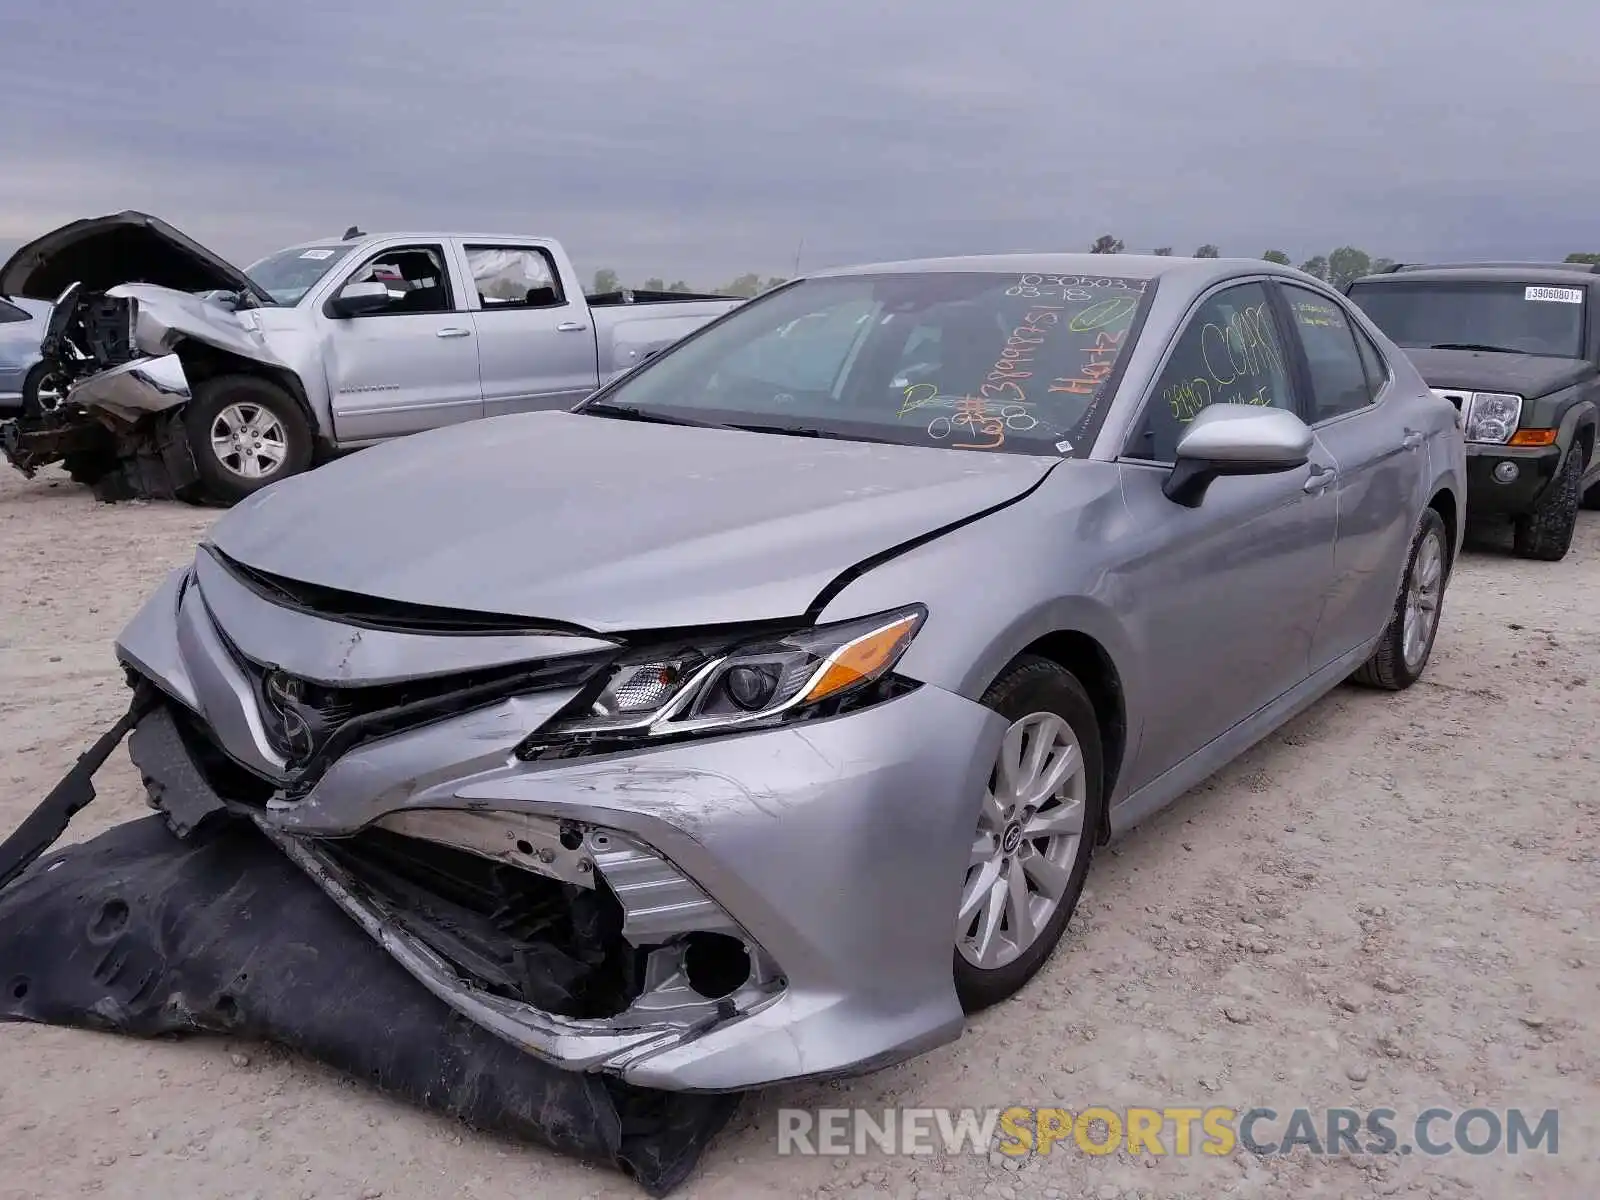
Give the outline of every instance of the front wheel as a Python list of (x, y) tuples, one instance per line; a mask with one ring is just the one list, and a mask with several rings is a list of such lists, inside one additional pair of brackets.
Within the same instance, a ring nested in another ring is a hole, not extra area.
[(1353, 676), (1354, 682), (1394, 692), (1408, 688), (1420, 678), (1429, 659), (1436, 638), (1449, 571), (1449, 549), (1446, 528), (1437, 510), (1427, 508), (1414, 536), (1400, 592), (1389, 621), (1373, 654)]
[(1582, 444), (1573, 444), (1547, 493), (1531, 513), (1515, 520), (1513, 549), (1517, 556), (1545, 561), (1559, 561), (1565, 557), (1573, 540), (1581, 498), (1581, 481), (1585, 466)]
[(975, 833), (962, 886), (955, 938), (954, 981), (964, 1011), (974, 1013), (1014, 995), (1040, 970), (1063, 935), (1083, 889), (1101, 819), (1103, 763), (1098, 721), (1089, 695), (1071, 673), (1052, 661), (1026, 656), (1016, 661), (989, 687), (981, 702), (1009, 721), (979, 809)]
[(204, 381), (196, 389), (182, 416), (197, 470), (208, 498), (231, 504), (272, 483), (310, 467), (313, 456), (312, 430), (294, 399), (278, 385), (252, 376), (223, 376)]

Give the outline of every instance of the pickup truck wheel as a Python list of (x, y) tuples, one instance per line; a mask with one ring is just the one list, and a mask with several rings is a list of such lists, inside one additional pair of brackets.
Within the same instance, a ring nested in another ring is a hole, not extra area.
[(1420, 678), (1431, 655), (1438, 628), (1445, 588), (1449, 577), (1449, 546), (1446, 528), (1439, 513), (1431, 508), (1426, 510), (1414, 536), (1402, 584), (1389, 621), (1371, 657), (1351, 677), (1352, 682), (1389, 691), (1405, 690)]
[(954, 984), (963, 1009), (971, 1014), (1014, 995), (1040, 970), (1063, 935), (1083, 889), (1101, 820), (1103, 763), (1098, 721), (1091, 699), (1074, 675), (1052, 661), (1025, 655), (989, 686), (981, 701), (1009, 722), (976, 815), (974, 838), (962, 879), (955, 933)]
[(197, 387), (183, 417), (197, 471), (208, 497), (229, 505), (278, 480), (308, 469), (313, 457), (313, 435), (296, 402), (279, 386), (254, 376), (223, 376), (206, 380)]
[(1567, 554), (1573, 538), (1581, 496), (1581, 482), (1585, 458), (1581, 445), (1575, 444), (1568, 452), (1547, 493), (1531, 513), (1515, 519), (1513, 550), (1519, 557), (1558, 562)]

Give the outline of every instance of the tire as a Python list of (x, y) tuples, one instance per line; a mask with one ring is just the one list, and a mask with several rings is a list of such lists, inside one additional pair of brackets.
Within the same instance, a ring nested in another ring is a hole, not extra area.
[[(1007, 739), (1028, 721), (1054, 727), (1052, 746), (1076, 745), (1082, 771), (1070, 771), (1059, 790), (1051, 792), (1040, 812), (1062, 816), (1064, 830), (1072, 828), (1071, 813), (1076, 810), (1078, 832), (1074, 843), (1065, 832), (1048, 837), (1026, 838), (1019, 820), (1027, 810), (1015, 811), (1001, 819), (1003, 800), (994, 799), (995, 788), (1004, 783), (998, 761), (979, 807), (978, 840), (988, 840), (996, 857), (968, 868), (962, 882), (963, 911), (969, 897), (1008, 895), (1003, 886), (1014, 872), (1022, 883), (1034, 877), (1022, 864), (1032, 860), (1055, 881), (1056, 898), (1029, 893), (1025, 908), (1041, 908), (1031, 940), (1020, 946), (998, 938), (1000, 948), (991, 965), (985, 965), (973, 931), (982, 927), (985, 910), (980, 904), (963, 920), (958, 910), (953, 963), (955, 988), (965, 1013), (975, 1013), (1014, 995), (1040, 970), (1064, 934), (1084, 886), (1103, 812), (1103, 750), (1097, 717), (1087, 692), (1072, 674), (1052, 661), (1024, 655), (1007, 668), (986, 691), (981, 702), (1012, 723)], [(1017, 932), (1015, 909), (1001, 903), (999, 928)], [(1047, 753), (1041, 774), (1048, 778), (1061, 750)]]
[[(196, 388), (182, 418), (205, 496), (229, 505), (280, 479), (305, 471), (312, 463), (314, 445), (311, 428), (295, 400), (277, 384), (249, 375), (230, 375), (205, 380)], [(243, 434), (242, 453), (220, 454), (213, 437), (231, 430)], [(258, 473), (249, 474), (252, 465)]]
[(1531, 513), (1515, 519), (1513, 547), (1517, 556), (1544, 561), (1560, 561), (1567, 554), (1573, 538), (1581, 496), (1581, 479), (1585, 466), (1582, 446), (1575, 444), (1568, 452), (1547, 493)]
[[(1421, 677), (1430, 658), (1442, 614), (1442, 604), (1451, 569), (1449, 540), (1443, 520), (1436, 510), (1429, 508), (1425, 512), (1412, 541), (1402, 582), (1391, 616), (1372, 655), (1351, 677), (1354, 683), (1390, 691), (1407, 689)], [(1411, 659), (1406, 654), (1408, 608), (1414, 596), (1422, 602), (1431, 594), (1432, 604), (1428, 625)]]
[(55, 381), (50, 377), (55, 373), (47, 362), (38, 362), (25, 375), (21, 393), (21, 413), (24, 418), (36, 418), (43, 414), (44, 408), (40, 398), (40, 392), (50, 385), (51, 389), (64, 393), (64, 388), (54, 388)]

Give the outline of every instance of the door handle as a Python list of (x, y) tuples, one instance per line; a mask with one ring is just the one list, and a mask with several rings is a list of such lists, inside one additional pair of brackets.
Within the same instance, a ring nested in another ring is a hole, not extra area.
[(448, 338), (465, 337), (470, 336), (470, 330), (464, 328), (454, 327), (448, 327), (436, 331), (436, 336), (440, 338)]
[(1310, 468), (1310, 476), (1303, 485), (1303, 491), (1309, 494), (1315, 494), (1324, 490), (1334, 482), (1337, 476), (1336, 470), (1319, 464), (1312, 464)]
[(561, 323), (557, 327), (558, 331), (566, 332), (583, 331), (588, 327), (585, 324), (573, 321), (569, 321)]
[(1415, 450), (1421, 445), (1424, 436), (1421, 431), (1406, 429), (1401, 444), (1405, 450)]

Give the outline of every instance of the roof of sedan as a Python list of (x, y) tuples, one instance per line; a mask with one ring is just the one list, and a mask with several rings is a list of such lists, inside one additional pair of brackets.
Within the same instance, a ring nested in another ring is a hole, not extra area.
[(813, 278), (871, 274), (898, 273), (969, 272), (1110, 276), (1134, 279), (1153, 279), (1169, 276), (1183, 276), (1188, 283), (1200, 284), (1211, 278), (1227, 278), (1246, 271), (1309, 278), (1294, 269), (1260, 259), (1202, 258), (1121, 253), (1112, 256), (1081, 252), (1077, 253), (1015, 253), (920, 259), (855, 265), (813, 272)]

